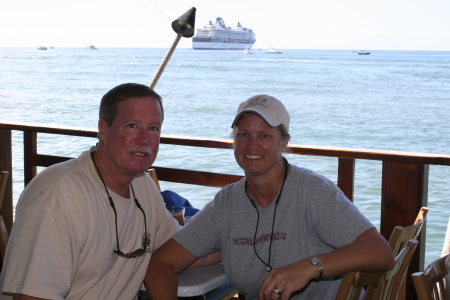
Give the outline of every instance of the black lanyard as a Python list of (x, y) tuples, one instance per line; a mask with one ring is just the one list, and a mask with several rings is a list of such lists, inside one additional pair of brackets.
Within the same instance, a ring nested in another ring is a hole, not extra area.
[(285, 168), (284, 176), (281, 188), (276, 200), (274, 211), (273, 221), (271, 235), (270, 237), (269, 254), (268, 262), (267, 263), (261, 259), (256, 250), (256, 241), (257, 231), (259, 224), (259, 211), (256, 205), (252, 199), (248, 196), (247, 191), (247, 180), (245, 183), (245, 192), (252, 204), (255, 208), (257, 212), (257, 223), (254, 236), (253, 243), (254, 252), (261, 262), (266, 266), (265, 268), (268, 273), (272, 270), (272, 266), (270, 264), (271, 254), (271, 250), (275, 220), (277, 206), (279, 202), (281, 196), (285, 181), (286, 181), (289, 164), (285, 158), (283, 156), (283, 160)]

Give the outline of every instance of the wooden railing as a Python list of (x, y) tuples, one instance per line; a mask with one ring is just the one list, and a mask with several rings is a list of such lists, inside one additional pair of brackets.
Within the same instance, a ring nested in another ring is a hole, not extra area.
[[(353, 200), (355, 165), (356, 159), (382, 161), (381, 207), (380, 216), (380, 232), (388, 240), (394, 227), (398, 225), (405, 226), (413, 224), (419, 209), (427, 204), (429, 165), (443, 165), (450, 166), (450, 155), (443, 155), (359, 149), (328, 147), (308, 147), (294, 144), (290, 144), (290, 153), (301, 155), (331, 157), (338, 158), (338, 173), (337, 184), (350, 200)], [(0, 121), (0, 170), (12, 172), (12, 131), (23, 131), (24, 159), (24, 180), (26, 185), (36, 174), (38, 166), (45, 167), (71, 158), (56, 156), (37, 153), (37, 133), (44, 133), (84, 137), (96, 137), (98, 131), (84, 128), (61, 126), (52, 126), (45, 124), (37, 124)], [(238, 180), (242, 176), (202, 171), (169, 168), (162, 166), (154, 166), (161, 181), (165, 181), (206, 186), (221, 187)], [(226, 149), (231, 149), (231, 140), (162, 135), (160, 143), (174, 145)], [(9, 176), (1, 213), (4, 217), (7, 228), (11, 230), (13, 222), (12, 181), (13, 176)], [(424, 262), (425, 243), (422, 235), (421, 246), (412, 260), (410, 270), (422, 270)], [(414, 294), (412, 285), (408, 283), (407, 300)]]

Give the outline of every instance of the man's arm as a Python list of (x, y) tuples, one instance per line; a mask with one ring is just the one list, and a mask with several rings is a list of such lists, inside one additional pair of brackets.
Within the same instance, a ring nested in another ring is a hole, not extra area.
[(171, 299), (176, 300), (178, 286), (177, 275), (196, 261), (198, 257), (191, 253), (177, 242), (173, 239), (170, 239), (153, 254), (150, 260), (150, 262), (144, 281), (145, 286), (150, 299)]
[(222, 259), (221, 251), (217, 251), (208, 255), (204, 260), (201, 260), (199, 259), (196, 261), (191, 265), (188, 267), (193, 268), (202, 267), (214, 265), (220, 263)]

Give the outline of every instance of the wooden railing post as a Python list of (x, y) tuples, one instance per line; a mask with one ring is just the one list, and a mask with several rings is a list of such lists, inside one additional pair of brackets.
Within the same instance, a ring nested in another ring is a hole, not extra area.
[(0, 171), (9, 171), (9, 174), (5, 191), (2, 206), (0, 209), (0, 212), (3, 217), (6, 227), (10, 234), (12, 228), (13, 222), (13, 198), (12, 181), (13, 183), (12, 174), (12, 131), (9, 129), (0, 129)]
[(24, 184), (25, 186), (36, 176), (37, 172), (37, 167), (35, 161), (34, 163), (37, 153), (37, 132), (33, 131), (24, 131)]
[[(388, 240), (394, 227), (398, 225), (403, 226), (408, 226), (413, 224), (421, 207), (427, 205), (428, 184), (429, 166), (424, 164), (413, 164), (389, 162), (383, 161), (382, 180), (381, 211), (381, 218), (380, 233)], [(407, 277), (406, 290), (406, 299), (417, 299), (412, 281), (409, 275), (414, 271), (418, 271), (423, 269), (425, 249), (425, 230), (423, 230), (420, 239), (419, 246), (411, 261)]]
[(355, 159), (349, 158), (338, 158), (338, 176), (337, 185), (343, 192), (348, 199), (353, 202), (354, 188), (354, 181), (355, 163)]

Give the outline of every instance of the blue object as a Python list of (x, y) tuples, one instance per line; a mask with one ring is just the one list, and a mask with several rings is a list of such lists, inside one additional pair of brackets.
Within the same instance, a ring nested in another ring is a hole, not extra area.
[(192, 216), (196, 214), (199, 210), (199, 209), (193, 207), (188, 200), (184, 198), (178, 194), (174, 192), (169, 190), (166, 190), (161, 192), (164, 201), (166, 205), (182, 206), (185, 207), (185, 216)]

